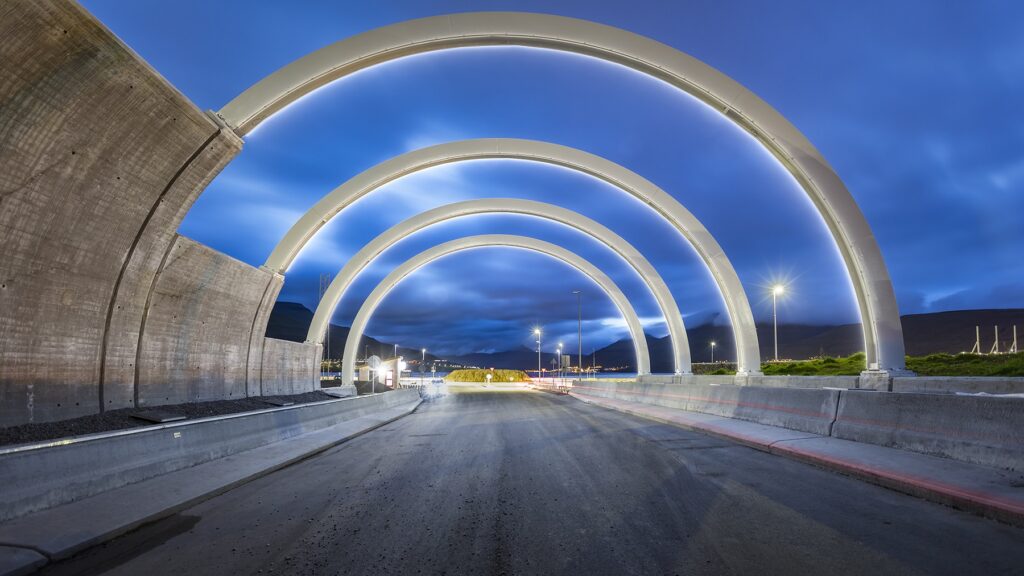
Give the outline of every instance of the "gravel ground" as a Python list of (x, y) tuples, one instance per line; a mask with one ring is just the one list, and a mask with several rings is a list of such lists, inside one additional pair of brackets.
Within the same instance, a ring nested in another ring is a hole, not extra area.
[[(28, 443), (109, 431), (148, 426), (153, 424), (133, 417), (132, 414), (140, 410), (135, 408), (123, 409), (61, 421), (53, 422), (28, 424), (0, 429), (0, 446), (6, 445)], [(266, 399), (288, 400), (300, 404), (337, 399), (322, 392), (317, 391), (300, 394), (284, 396), (272, 396), (194, 403), (188, 403), (155, 407), (146, 407), (145, 409), (159, 408), (160, 410), (183, 415), (190, 419), (267, 409), (277, 407), (262, 401)]]

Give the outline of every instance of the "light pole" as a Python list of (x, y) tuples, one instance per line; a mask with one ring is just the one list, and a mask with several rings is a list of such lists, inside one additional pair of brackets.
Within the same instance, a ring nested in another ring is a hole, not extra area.
[(573, 294), (577, 295), (578, 313), (578, 373), (582, 379), (582, 327), (581, 304), (581, 290), (573, 290)]
[[(421, 375), (425, 374), (425, 355), (426, 349), (422, 347), (421, 352), (421, 358), (420, 371)], [(422, 383), (422, 376), (421, 378), (421, 385)], [(432, 380), (433, 378), (433, 372), (432, 374)]]
[(394, 344), (394, 357), (397, 358), (397, 353), (398, 345), (396, 344)]
[(716, 341), (712, 341), (710, 342), (711, 352), (711, 362), (713, 365), (714, 361), (714, 353), (716, 345)]
[(563, 344), (559, 341), (557, 348), (557, 377), (560, 382), (562, 378), (562, 371), (561, 360), (562, 356)]
[(534, 329), (534, 334), (536, 338), (537, 349), (538, 382), (541, 377), (541, 331), (539, 327)]
[(779, 361), (778, 346), (778, 334), (777, 311), (777, 300), (779, 296), (783, 295), (785, 291), (785, 287), (780, 284), (776, 284), (772, 290), (773, 314), (774, 349), (774, 360)]

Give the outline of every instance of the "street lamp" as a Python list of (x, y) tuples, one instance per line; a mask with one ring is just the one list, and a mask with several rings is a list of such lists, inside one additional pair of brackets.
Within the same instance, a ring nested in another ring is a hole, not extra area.
[(714, 353), (716, 345), (716, 341), (712, 341), (710, 342), (711, 352), (711, 362), (713, 365), (714, 361)]
[(562, 355), (563, 345), (560, 341), (557, 346), (557, 376), (560, 382), (562, 376), (562, 371), (561, 361)]
[(577, 295), (578, 313), (578, 374), (580, 374), (580, 378), (582, 378), (582, 327), (581, 304), (581, 290), (573, 290), (573, 294)]
[(538, 326), (533, 332), (536, 338), (537, 350), (538, 358), (537, 356), (538, 366), (538, 381), (541, 377), (541, 330)]
[(783, 295), (785, 291), (785, 287), (780, 284), (776, 284), (772, 290), (773, 314), (774, 349), (774, 357), (775, 361), (779, 361), (778, 346), (778, 334), (777, 311), (777, 300), (779, 296)]

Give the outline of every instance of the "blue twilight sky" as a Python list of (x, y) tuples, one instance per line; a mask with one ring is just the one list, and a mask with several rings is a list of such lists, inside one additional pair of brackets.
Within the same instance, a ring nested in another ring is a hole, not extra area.
[[(194, 0), (163, 3), (87, 0), (83, 4), (188, 97), (204, 109), (218, 109), (248, 86), (296, 58), (352, 34), (411, 18), (471, 10), (522, 10), (574, 16), (625, 28), (676, 47), (723, 71), (761, 96), (805, 133), (841, 175), (872, 225), (892, 274), (902, 313), (1024, 306), (1024, 86), (1024, 2), (894, 1), (827, 2), (808, 1), (538, 1), (209, 2)], [(260, 265), (293, 222), (329, 190), (380, 161), (426, 145), (473, 137), (521, 137), (561, 143), (607, 157), (647, 177), (679, 199), (714, 233), (737, 269), (760, 321), (771, 317), (766, 285), (783, 278), (790, 290), (779, 312), (783, 322), (842, 323), (859, 321), (852, 293), (833, 241), (796, 183), (750, 138), (683, 93), (620, 67), (579, 56), (520, 48), (475, 48), (414, 57), (373, 68), (325, 88), (273, 118), (248, 137), (244, 149), (197, 201), (180, 232), (251, 264)], [(319, 274), (336, 272), (359, 247), (390, 226), (427, 208), (470, 198), (513, 197), (550, 201), (597, 219), (636, 245), (666, 278), (690, 326), (710, 320), (727, 325), (722, 302), (708, 274), (687, 244), (645, 207), (602, 182), (557, 168), (516, 161), (481, 161), (432, 169), (397, 181), (346, 210), (318, 235), (289, 271), (281, 298), (315, 307)], [(379, 338), (450, 354), (532, 345), (530, 326), (542, 323), (551, 342), (560, 337), (575, 346), (575, 287), (584, 290), (585, 348), (600, 347), (627, 335), (623, 323), (609, 300), (591, 282), (562, 263), (520, 250), (489, 248), (452, 255), (422, 269), (397, 287), (377, 312), (367, 332)], [(385, 253), (341, 303), (333, 321), (347, 326), (367, 293), (396, 265), (433, 244), (477, 233), (521, 233), (556, 242), (588, 258), (620, 284), (654, 336), (667, 333), (657, 307), (637, 276), (609, 251), (567, 228), (532, 218), (494, 215), (454, 221), (421, 232)]]

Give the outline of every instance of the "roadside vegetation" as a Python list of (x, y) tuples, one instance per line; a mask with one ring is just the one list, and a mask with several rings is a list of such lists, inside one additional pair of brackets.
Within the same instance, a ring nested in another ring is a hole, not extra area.
[[(1024, 353), (1012, 354), (987, 355), (965, 354), (935, 354), (919, 357), (908, 356), (906, 360), (908, 369), (922, 376), (1024, 376)], [(834, 358), (828, 357), (799, 361), (770, 362), (763, 364), (762, 369), (766, 375), (810, 375), (815, 376), (838, 375), (859, 375), (864, 368), (865, 357), (863, 353), (857, 353), (850, 356)]]
[(460, 369), (450, 373), (444, 378), (450, 382), (474, 382), (487, 383), (486, 375), (490, 374), (492, 377), (491, 382), (497, 383), (502, 382), (506, 383), (511, 382), (526, 382), (531, 380), (524, 371), (516, 370), (497, 369), (493, 370), (472, 369)]

